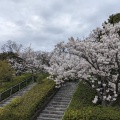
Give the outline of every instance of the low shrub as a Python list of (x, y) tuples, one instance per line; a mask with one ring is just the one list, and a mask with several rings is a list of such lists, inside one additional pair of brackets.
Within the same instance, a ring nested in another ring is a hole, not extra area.
[(70, 110), (70, 109), (66, 111), (66, 112), (64, 116), (64, 120), (120, 120), (120, 108), (107, 107), (103, 107), (102, 105), (102, 107), (98, 106), (94, 107), (92, 106), (88, 106), (90, 107), (84, 107), (83, 109), (79, 110), (75, 109), (77, 110)]
[(95, 91), (88, 85), (86, 84), (82, 84), (84, 83), (80, 82), (76, 91), (74, 94), (70, 104), (64, 115), (63, 120), (120, 120), (120, 108), (118, 107), (105, 107), (97, 105), (97, 106), (92, 103), (92, 101), (95, 95)]
[(3, 108), (0, 109), (0, 120), (32, 120), (32, 117), (38, 109), (40, 109), (43, 105), (43, 104), (47, 99), (54, 91), (54, 87), (55, 85), (54, 81), (50, 80), (48, 80), (44, 79), (41, 84), (38, 84), (34, 87), (28, 92), (23, 96), (19, 98), (14, 99), (11, 103)]
[(44, 74), (40, 74), (36, 75), (36, 81), (37, 83), (41, 83), (42, 80), (49, 76), (49, 74), (47, 73), (42, 73)]
[(9, 64), (7, 60), (0, 60), (0, 84), (4, 83), (2, 82), (7, 82), (11, 80), (13, 76), (13, 75), (15, 72), (11, 65)]

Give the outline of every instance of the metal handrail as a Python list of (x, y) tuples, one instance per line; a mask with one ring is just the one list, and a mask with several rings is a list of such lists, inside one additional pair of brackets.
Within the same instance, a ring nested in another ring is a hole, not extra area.
[[(12, 96), (14, 94), (24, 88), (31, 83), (34, 82), (34, 79), (33, 76), (26, 79), (19, 83), (9, 88), (9, 89), (6, 89), (6, 90), (0, 93), (0, 102), (8, 98), (8, 97)], [(2, 98), (2, 96), (3, 94), (7, 93), (7, 96), (5, 98)], [(22, 88), (21, 88), (21, 86), (24, 82), (26, 82), (24, 86), (22, 86)], [(14, 92), (13, 91), (16, 86), (16, 89), (19, 89)], [(8, 94), (7, 91), (8, 91)], [(29, 83), (28, 82), (29, 82)], [(28, 84), (27, 83), (28, 83)]]

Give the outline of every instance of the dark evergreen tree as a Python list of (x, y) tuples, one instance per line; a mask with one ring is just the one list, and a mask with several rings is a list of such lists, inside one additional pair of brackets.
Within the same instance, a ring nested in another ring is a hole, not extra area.
[(108, 23), (114, 24), (119, 22), (120, 20), (120, 13), (116, 13), (118, 14), (113, 14), (109, 16), (108, 21)]

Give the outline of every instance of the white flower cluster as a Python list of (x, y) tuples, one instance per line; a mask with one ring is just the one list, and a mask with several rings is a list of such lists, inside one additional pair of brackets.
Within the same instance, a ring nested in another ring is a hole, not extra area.
[(98, 100), (98, 96), (95, 96), (94, 100), (92, 101), (95, 105), (96, 104)]

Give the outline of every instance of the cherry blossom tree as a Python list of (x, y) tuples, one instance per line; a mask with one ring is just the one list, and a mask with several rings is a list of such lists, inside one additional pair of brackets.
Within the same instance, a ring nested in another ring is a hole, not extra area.
[(78, 72), (79, 70), (77, 69), (81, 68), (79, 66), (79, 58), (75, 55), (69, 54), (68, 49), (67, 51), (67, 47), (66, 47), (64, 42), (60, 42), (62, 43), (57, 44), (55, 47), (54, 51), (52, 52), (52, 56), (50, 60), (50, 67), (47, 68), (47, 69), (51, 76), (50, 76), (56, 83), (56, 87), (59, 87), (57, 88), (61, 87), (61, 86), (65, 81), (72, 80), (78, 80)]
[(28, 47), (23, 50), (23, 52), (21, 52), (20, 57), (24, 60), (23, 65), (26, 70), (25, 72), (33, 73), (37, 70), (35, 70), (36, 68), (36, 64), (38, 67), (36, 57), (36, 53), (31, 47), (31, 46)]
[(24, 61), (23, 65), (27, 71), (27, 72), (36, 73), (42, 73), (46, 72), (46, 67), (49, 66), (50, 57), (51, 57), (50, 53), (43, 51), (33, 51), (35, 50), (31, 48), (31, 46), (28, 47), (24, 49), (24, 50), (20, 55), (20, 56)]
[(2, 52), (9, 52), (19, 54), (23, 46), (22, 44), (17, 44), (15, 41), (9, 40), (5, 43), (7, 44), (4, 44), (1, 48)]
[(97, 94), (92, 102), (95, 103), (99, 103), (106, 106), (112, 105), (112, 103), (116, 100), (120, 90), (119, 86), (120, 84), (120, 32), (120, 23), (113, 24), (107, 23), (109, 24), (104, 24), (103, 23), (102, 28), (97, 28), (91, 32), (91, 33), (86, 39), (82, 40), (78, 39), (76, 40), (75, 41), (73, 37), (70, 38), (68, 43), (66, 44), (63, 42), (57, 44), (55, 48), (52, 56), (50, 62), (50, 67), (48, 70), (52, 77), (56, 82), (57, 86), (60, 87), (60, 84), (64, 81), (70, 79), (79, 79), (83, 81), (88, 83), (93, 89), (95, 89)]
[(96, 95), (92, 103), (96, 103), (98, 102), (102, 104), (103, 105), (111, 105), (116, 99), (118, 95), (119, 90), (120, 76), (120, 31), (120, 23), (118, 23), (113, 25), (111, 24), (103, 24), (103, 28), (102, 29), (98, 28), (91, 33), (89, 37), (84, 40), (75, 40), (72, 38), (71, 37), (67, 45), (71, 54), (78, 55), (82, 62), (82, 69), (83, 70), (79, 71), (79, 77), (83, 80), (88, 81), (91, 85), (92, 88), (96, 89), (97, 93), (97, 97)]
[(40, 73), (41, 72), (42, 73), (47, 72), (46, 70), (46, 66), (47, 67), (51, 65), (49, 64), (52, 53), (51, 52), (41, 51), (36, 51), (36, 59), (38, 64), (36, 65)]

